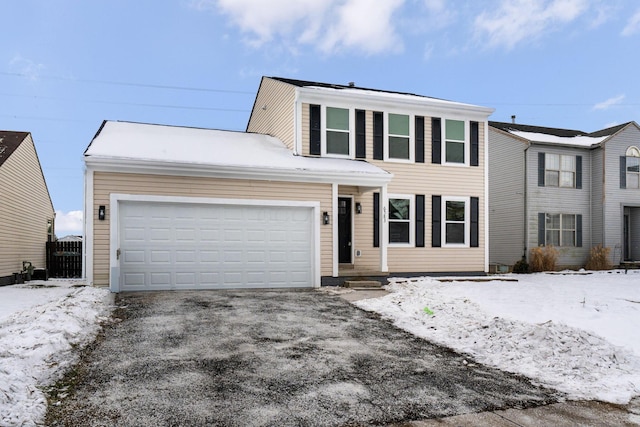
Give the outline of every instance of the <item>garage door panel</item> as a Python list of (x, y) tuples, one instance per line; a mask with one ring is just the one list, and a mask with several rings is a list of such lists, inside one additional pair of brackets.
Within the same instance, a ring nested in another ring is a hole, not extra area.
[(312, 255), (313, 251), (312, 208), (298, 207), (175, 204), (156, 202), (120, 202), (121, 290), (150, 289), (182, 289), (313, 286)]

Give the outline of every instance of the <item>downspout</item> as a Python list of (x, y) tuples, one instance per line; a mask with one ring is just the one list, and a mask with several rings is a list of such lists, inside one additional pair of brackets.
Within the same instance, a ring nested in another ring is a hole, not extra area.
[(523, 152), (524, 158), (524, 178), (523, 201), (523, 214), (524, 218), (523, 237), (523, 242), (524, 246), (523, 251), (523, 256), (525, 260), (527, 260), (528, 244), (529, 227), (528, 220), (528, 197), (527, 193), (528, 187), (528, 151), (530, 147), (530, 143), (526, 143), (526, 146)]
[(299, 99), (299, 91), (295, 88), (294, 103), (294, 134), (293, 155), (301, 155), (302, 151), (301, 144), (301, 125), (298, 121), (301, 117), (299, 110), (300, 110)]

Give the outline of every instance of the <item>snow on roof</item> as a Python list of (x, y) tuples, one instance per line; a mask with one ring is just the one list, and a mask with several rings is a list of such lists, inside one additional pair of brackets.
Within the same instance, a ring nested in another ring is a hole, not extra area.
[(384, 177), (392, 175), (368, 162), (345, 159), (304, 157), (295, 155), (277, 138), (262, 134), (231, 131), (115, 121), (106, 121), (85, 152), (85, 158), (96, 158), (125, 159), (154, 162), (162, 162), (211, 166), (264, 169), (276, 171), (280, 170), (295, 171), (302, 174), (306, 172), (331, 173), (335, 172)]
[(528, 140), (534, 142), (563, 145), (589, 148), (595, 146), (609, 137), (610, 136), (593, 137), (584, 135), (580, 135), (568, 137), (552, 135), (543, 133), (525, 132), (526, 131), (509, 130), (508, 132), (514, 135)]

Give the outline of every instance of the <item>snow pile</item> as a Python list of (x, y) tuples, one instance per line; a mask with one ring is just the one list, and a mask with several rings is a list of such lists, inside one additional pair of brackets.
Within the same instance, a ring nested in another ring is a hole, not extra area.
[[(76, 349), (85, 346), (94, 339), (99, 329), (99, 323), (107, 319), (112, 307), (112, 297), (108, 290), (89, 287), (71, 287), (70, 283), (47, 281), (0, 288), (0, 297), (4, 302), (3, 311), (0, 315), (0, 426), (25, 426), (41, 424), (46, 413), (47, 402), (41, 388), (56, 381), (77, 361), (78, 353)], [(6, 299), (9, 294), (14, 298), (15, 313), (9, 315), (10, 305)], [(46, 288), (29, 288), (35, 284), (47, 286)], [(49, 295), (51, 300), (43, 302), (42, 295)], [(37, 300), (40, 304), (31, 306), (29, 300)], [(52, 282), (57, 284), (54, 289), (50, 288)]]
[[(594, 399), (623, 404), (640, 394), (640, 347), (636, 325), (640, 319), (640, 290), (637, 284), (640, 275), (599, 274), (572, 276), (543, 274), (517, 277), (521, 281), (505, 282), (481, 282), (463, 281), (443, 282), (430, 278), (415, 280), (395, 280), (387, 289), (393, 292), (385, 297), (360, 301), (355, 304), (364, 309), (377, 312), (393, 320), (396, 325), (414, 334), (472, 356), (478, 362), (530, 377), (536, 382), (566, 392), (571, 399)], [(584, 319), (590, 316), (597, 319), (591, 323)], [(561, 290), (554, 295), (553, 287)]]

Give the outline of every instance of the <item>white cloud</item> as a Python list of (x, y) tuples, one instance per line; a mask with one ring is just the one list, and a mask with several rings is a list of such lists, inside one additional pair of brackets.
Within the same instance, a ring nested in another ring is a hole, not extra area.
[(13, 57), (9, 62), (9, 66), (14, 70), (25, 76), (31, 80), (36, 80), (39, 78), (40, 72), (44, 69), (44, 65), (33, 61), (18, 54)]
[(628, 21), (626, 26), (624, 28), (621, 33), (624, 36), (630, 36), (640, 32), (640, 9), (634, 13)]
[(502, 46), (511, 49), (521, 42), (531, 40), (554, 30), (558, 25), (570, 23), (586, 11), (588, 7), (587, 0), (502, 0), (501, 6), (494, 11), (484, 11), (475, 19), (474, 28), (476, 35), (493, 47)]
[(332, 53), (346, 49), (359, 50), (367, 54), (371, 54), (402, 50), (402, 42), (396, 31), (392, 21), (393, 15), (403, 4), (405, 0), (378, 0), (374, 7), (369, 0), (297, 0), (293, 2), (288, 0), (195, 0), (190, 4), (194, 9), (215, 11), (229, 17), (232, 24), (240, 29), (247, 38), (246, 42), (255, 47), (259, 47), (268, 42), (277, 41), (287, 45), (311, 45), (325, 53)]
[(626, 95), (622, 94), (608, 99), (593, 106), (594, 111), (595, 110), (605, 110), (611, 108), (611, 107), (620, 103), (624, 100), (625, 96)]
[(55, 227), (56, 236), (61, 237), (68, 234), (79, 235), (83, 235), (83, 212), (79, 210), (66, 212), (56, 210)]

